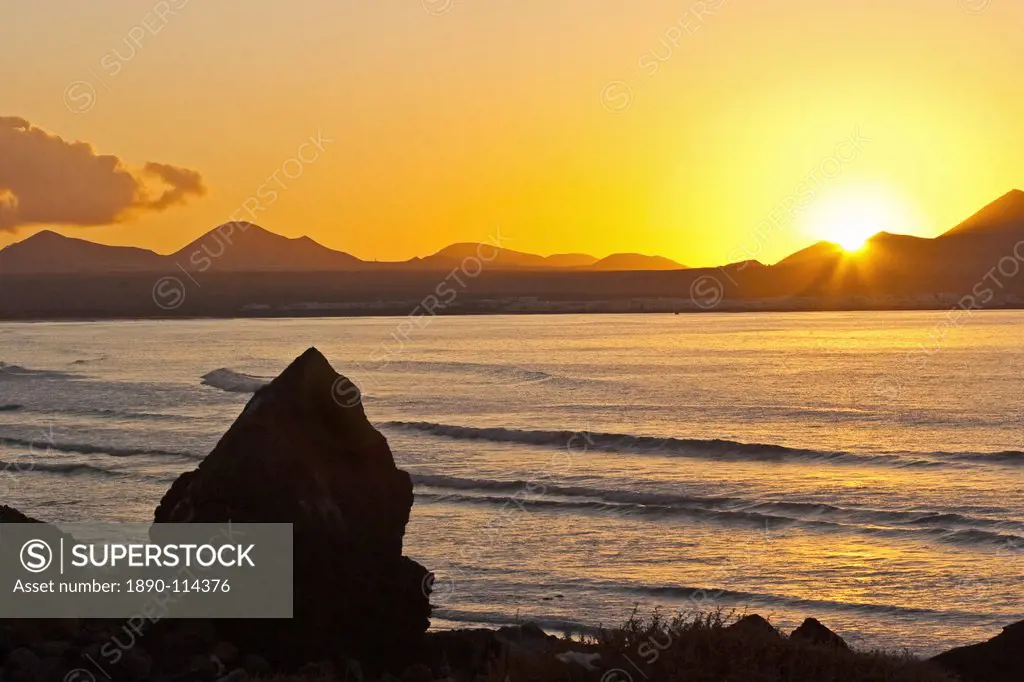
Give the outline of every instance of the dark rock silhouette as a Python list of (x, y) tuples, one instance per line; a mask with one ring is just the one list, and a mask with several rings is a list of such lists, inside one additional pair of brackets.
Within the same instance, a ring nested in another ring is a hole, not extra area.
[(999, 635), (983, 643), (955, 648), (930, 659), (940, 666), (954, 673), (965, 682), (1019, 682), (1024, 679), (1024, 620), (1005, 627)]
[(41, 522), (24, 514), (17, 509), (6, 505), (0, 505), (0, 523), (41, 523)]
[(825, 626), (817, 619), (809, 617), (797, 628), (790, 634), (790, 639), (806, 641), (811, 643), (837, 647), (843, 649), (849, 648), (844, 639)]
[(402, 556), (403, 537), (414, 497), (410, 475), (397, 468), (386, 440), (367, 420), (355, 386), (335, 371), (317, 350), (311, 347), (270, 383), (255, 393), (239, 417), (197, 469), (178, 477), (155, 511), (155, 522), (281, 522), (294, 524), (294, 620), (286, 621), (217, 622), (218, 634), (249, 650), (255, 645), (270, 658), (311, 660), (344, 654), (369, 662), (399, 663), (415, 650), (429, 624), (429, 572), (417, 563)]
[[(11, 650), (15, 647), (23, 647), (35, 642), (64, 639), (72, 636), (77, 632), (79, 625), (78, 619), (42, 619), (22, 618), (20, 619), (0, 619), (0, 664), (5, 655), (17, 653)], [(72, 536), (49, 524), (31, 517), (11, 506), (0, 504), (0, 524), (19, 524), (23, 523), (40, 524), (32, 533), (37, 537), (48, 542), (51, 547), (58, 546), (61, 539), (73, 541)], [(6, 566), (18, 560), (16, 556), (20, 549), (7, 543), (0, 543), (0, 556)], [(31, 664), (34, 656), (21, 652), (13, 664), (13, 669), (39, 671), (40, 667)], [(45, 600), (60, 599), (58, 595), (38, 595), (40, 603)]]
[(779, 631), (765, 619), (757, 614), (752, 614), (743, 617), (725, 629), (735, 632), (743, 636), (760, 637), (780, 638)]

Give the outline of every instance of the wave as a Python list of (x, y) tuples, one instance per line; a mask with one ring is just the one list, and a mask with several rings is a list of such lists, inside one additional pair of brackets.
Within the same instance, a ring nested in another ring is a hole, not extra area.
[(253, 393), (269, 383), (272, 379), (234, 371), (227, 368), (220, 368), (203, 375), (201, 383), (227, 392), (238, 393)]
[(1006, 451), (986, 453), (937, 453), (937, 455), (943, 457), (962, 462), (975, 463), (988, 463), (1013, 466), (1024, 466), (1024, 451)]
[(96, 416), (115, 419), (146, 420), (161, 421), (182, 421), (189, 418), (180, 415), (146, 412), (138, 412), (104, 408), (86, 408), (84, 409), (70, 409), (60, 411), (64, 414), (69, 414), (87, 416)]
[(163, 421), (186, 421), (191, 418), (185, 415), (151, 412), (139, 412), (128, 410), (105, 408), (58, 408), (45, 410), (28, 408), (20, 404), (0, 404), (0, 412), (24, 410), (31, 413), (50, 415), (65, 415), (98, 417), (110, 419), (144, 420)]
[[(752, 608), (778, 608), (799, 613), (814, 612), (846, 612), (903, 618), (961, 619), (967, 622), (976, 622), (982, 618), (1000, 622), (1005, 619), (997, 615), (955, 610), (942, 610), (920, 607), (885, 604), (802, 598), (792, 596), (708, 587), (634, 584), (584, 579), (570, 584), (550, 586), (568, 593), (582, 588), (604, 594), (615, 592), (635, 597), (672, 600), (681, 612), (705, 611), (717, 605), (739, 609)], [(466, 610), (447, 608), (443, 605), (434, 610), (436, 618), (451, 622), (498, 626), (516, 625), (524, 622), (518, 614), (490, 611)], [(547, 631), (554, 631), (598, 634), (603, 630), (601, 625), (587, 624), (545, 615), (530, 615), (529, 621), (536, 623)], [(610, 627), (620, 627), (620, 623), (612, 623)]]
[(952, 610), (941, 610), (918, 607), (812, 599), (771, 594), (749, 592), (719, 588), (707, 588), (684, 586), (634, 586), (609, 583), (606, 587), (635, 594), (637, 593), (654, 597), (660, 596), (709, 603), (721, 600), (739, 605), (763, 605), (805, 610), (816, 610), (849, 611), (894, 616), (918, 616), (957, 617), (971, 619), (976, 619), (983, 614)]
[(43, 378), (64, 379), (73, 377), (74, 375), (58, 371), (33, 369), (7, 363), (0, 361), (0, 379)]
[[(483, 480), (424, 474), (412, 475), (418, 497), (427, 501), (569, 511), (609, 513), (624, 517), (682, 517), (761, 529), (798, 527), (901, 538), (913, 537), (953, 544), (986, 544), (1014, 548), (1024, 546), (1024, 535), (1015, 535), (1007, 531), (1024, 532), (1024, 524), (955, 513), (921, 510), (883, 510), (841, 507), (836, 505), (809, 502), (755, 501), (739, 497), (715, 497), (658, 493), (643, 493), (582, 487), (550, 485), (539, 482)], [(454, 493), (427, 492), (424, 488), (458, 491)]]
[(202, 460), (204, 456), (189, 452), (142, 448), (122, 448), (89, 444), (58, 443), (42, 438), (29, 440), (17, 438), (0, 437), (0, 445), (11, 445), (30, 448), (35, 456), (49, 450), (75, 454), (98, 454), (116, 457), (151, 456), (162, 456)]
[(483, 375), (507, 382), (530, 383), (546, 382), (558, 379), (569, 381), (569, 379), (540, 370), (533, 370), (513, 365), (447, 361), (428, 361), (401, 360), (386, 362), (387, 369), (435, 373), (467, 373)]
[[(458, 610), (434, 606), (432, 613), (432, 621), (438, 620), (447, 621), (453, 623), (500, 627), (522, 625), (524, 621), (516, 614), (491, 611), (487, 612)], [(571, 632), (577, 634), (600, 634), (601, 627), (555, 617), (537, 616), (531, 616), (527, 621), (535, 624), (548, 633), (554, 633)]]
[(578, 431), (526, 430), (495, 427), (481, 428), (424, 422), (390, 421), (382, 426), (462, 440), (481, 440), (493, 442), (564, 448), (572, 454), (581, 454), (589, 450), (613, 453), (623, 452), (669, 456), (728, 459), (751, 461), (775, 461), (796, 460), (864, 465), (885, 465), (905, 467), (941, 466), (943, 464), (911, 456), (891, 455), (872, 455), (793, 448), (771, 444), (745, 443), (720, 439), (692, 439)]
[(720, 439), (694, 439), (566, 430), (530, 430), (495, 427), (482, 428), (417, 421), (389, 421), (380, 426), (459, 440), (475, 440), (546, 447), (564, 448), (571, 454), (582, 454), (589, 450), (612, 453), (624, 453), (764, 462), (800, 461), (907, 468), (953, 468), (986, 464), (1024, 466), (1024, 452), (1012, 451), (985, 453), (954, 452), (918, 453), (875, 453), (869, 454), (796, 448), (773, 444), (749, 443)]
[(15, 463), (0, 461), (0, 475), (7, 473), (29, 473), (37, 471), (67, 475), (88, 474), (99, 475), (105, 477), (119, 477), (126, 476), (130, 474), (111, 470), (84, 463), (55, 463), (37, 462), (29, 460), (25, 462)]

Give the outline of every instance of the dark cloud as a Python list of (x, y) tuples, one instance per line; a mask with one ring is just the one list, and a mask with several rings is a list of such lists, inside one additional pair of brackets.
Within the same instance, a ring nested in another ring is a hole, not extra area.
[(132, 172), (117, 156), (97, 154), (88, 143), (70, 142), (31, 125), (29, 121), (18, 117), (0, 117), (0, 230), (13, 230), (21, 226), (37, 224), (90, 226), (116, 223), (135, 211), (160, 211), (206, 193), (202, 178), (197, 171), (149, 161), (141, 171)]
[(148, 162), (144, 168), (144, 172), (152, 176), (158, 177), (168, 188), (156, 199), (145, 203), (145, 207), (155, 210), (162, 210), (168, 207), (186, 202), (190, 195), (201, 196), (206, 192), (200, 172), (155, 162)]

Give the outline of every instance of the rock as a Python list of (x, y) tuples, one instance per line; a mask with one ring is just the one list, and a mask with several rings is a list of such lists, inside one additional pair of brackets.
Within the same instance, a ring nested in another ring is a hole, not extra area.
[(190, 658), (187, 669), (190, 679), (213, 679), (219, 676), (221, 666), (212, 656), (208, 655), (197, 654)]
[(1005, 627), (999, 635), (983, 643), (955, 648), (936, 656), (931, 660), (941, 667), (954, 673), (966, 682), (1020, 682), (1024, 677), (1024, 620)]
[[(0, 649), (7, 647), (13, 649), (23, 646), (36, 646), (43, 642), (52, 641), (74, 640), (80, 629), (80, 620), (72, 618), (44, 619), (26, 618), (22, 619), (0, 619), (0, 624), (4, 629), (3, 642), (0, 642)], [(0, 505), (0, 524), (36, 524), (32, 529), (33, 538), (45, 541), (51, 548), (59, 547), (62, 539), (72, 544), (75, 538), (52, 525), (33, 518), (8, 505)], [(6, 566), (20, 560), (7, 554), (20, 551), (9, 543), (0, 543), (1, 560)], [(64, 598), (57, 594), (34, 595), (37, 605), (48, 601), (59, 602)]]
[(335, 669), (333, 664), (329, 661), (322, 661), (318, 662), (309, 662), (302, 666), (298, 671), (299, 678), (324, 678), (331, 679), (335, 677)]
[(32, 648), (41, 658), (59, 658), (63, 656), (71, 650), (72, 646), (71, 642), (61, 641), (44, 641), (33, 644)]
[(845, 650), (849, 649), (847, 643), (838, 635), (814, 618), (807, 618), (800, 626), (791, 633), (790, 639), (804, 641), (816, 644), (836, 647)]
[(4, 662), (4, 680), (32, 680), (42, 678), (42, 661), (34, 652), (27, 648), (21, 647), (12, 651)]
[(532, 642), (538, 644), (545, 644), (552, 640), (556, 640), (557, 638), (544, 632), (542, 628), (533, 622), (528, 622), (521, 625), (505, 627), (500, 628), (496, 633), (498, 637), (507, 641), (522, 643)]
[(600, 663), (600, 653), (591, 653), (568, 651), (555, 655), (555, 659), (567, 665), (575, 664), (580, 666), (589, 671), (598, 670), (598, 663)]
[(242, 658), (241, 663), (243, 669), (250, 675), (256, 677), (260, 677), (267, 676), (271, 671), (270, 664), (262, 657), (255, 654), (247, 654)]
[(147, 653), (138, 646), (125, 650), (116, 667), (130, 680), (137, 681), (145, 680), (149, 677), (153, 667), (152, 660)]
[(778, 630), (765, 619), (757, 614), (751, 614), (742, 618), (735, 623), (727, 627), (726, 630), (745, 636), (776, 638), (782, 638)]
[(46, 658), (41, 660), (39, 667), (35, 673), (36, 676), (32, 682), (39, 680), (46, 682), (63, 682), (68, 671), (68, 666), (59, 658)]
[(15, 508), (5, 505), (0, 505), (0, 523), (40, 523), (42, 522), (24, 514)]
[(347, 657), (340, 661), (339, 666), (342, 672), (342, 679), (347, 680), (352, 680), (358, 682), (362, 682), (365, 678), (362, 666), (359, 661)]
[(500, 659), (507, 654), (507, 647), (495, 631), (486, 629), (463, 630), (429, 632), (422, 643), (419, 661), (428, 665), (431, 669), (446, 674), (445, 670), (478, 672), (487, 670), (493, 661)]
[(219, 678), (217, 682), (248, 682), (249, 676), (247, 672), (244, 669), (238, 668), (233, 670), (223, 677)]
[[(144, 645), (148, 654), (152, 657), (155, 669), (177, 671), (187, 668), (189, 663), (205, 659), (212, 668), (212, 675), (218, 675), (225, 671), (222, 663), (211, 654), (222, 640), (217, 635), (215, 628), (215, 621), (192, 619), (162, 619), (147, 626), (143, 636), (139, 639)], [(131, 631), (122, 625), (116, 634), (114, 641), (131, 641), (128, 636)]]
[(223, 665), (228, 665), (234, 662), (238, 656), (238, 649), (234, 644), (225, 641), (221, 641), (213, 649), (212, 653)]
[(0, 664), (1, 666), (9, 654), (16, 648), (10, 636), (6, 630), (6, 628), (0, 628)]
[(331, 656), (352, 655), (365, 661), (398, 665), (406, 661), (429, 626), (429, 572), (417, 563), (402, 556), (403, 538), (413, 500), (411, 478), (396, 466), (386, 439), (368, 422), (353, 383), (337, 373), (317, 350), (311, 347), (270, 383), (256, 392), (239, 417), (196, 470), (179, 476), (156, 509), (155, 522), (285, 522), (294, 524), (294, 616), (292, 620), (234, 621), (230, 639), (245, 649), (295, 663)]
[(434, 677), (429, 667), (423, 664), (416, 664), (406, 669), (402, 674), (400, 678), (401, 682), (432, 682)]

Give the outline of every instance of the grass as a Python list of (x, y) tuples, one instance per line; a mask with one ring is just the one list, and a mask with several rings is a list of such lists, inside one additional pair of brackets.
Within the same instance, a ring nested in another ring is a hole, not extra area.
[[(666, 618), (658, 611), (643, 619), (635, 612), (622, 627), (579, 638), (527, 640), (506, 643), (502, 651), (479, 670), (434, 670), (434, 679), (455, 682), (913, 682), (956, 682), (954, 677), (904, 652), (869, 651), (858, 652), (793, 640), (772, 627), (733, 627), (738, 620), (734, 615), (718, 611)], [(349, 674), (336, 677), (279, 676), (269, 679), (279, 682), (374, 682)], [(554, 656), (569, 651), (599, 655), (591, 671), (579, 664), (560, 661)], [(394, 682), (395, 676), (380, 678)]]
[(641, 618), (636, 613), (622, 626), (580, 643), (589, 650), (601, 654), (597, 671), (585, 671), (578, 665), (568, 666), (552, 658), (540, 665), (527, 666), (510, 659), (503, 670), (500, 665), (485, 678), (489, 682), (569, 682), (599, 680), (603, 682), (761, 682), (956, 682), (952, 676), (904, 652), (855, 652), (790, 639), (773, 628), (763, 631), (730, 627), (737, 619), (720, 611), (666, 618), (657, 610), (649, 618)]

